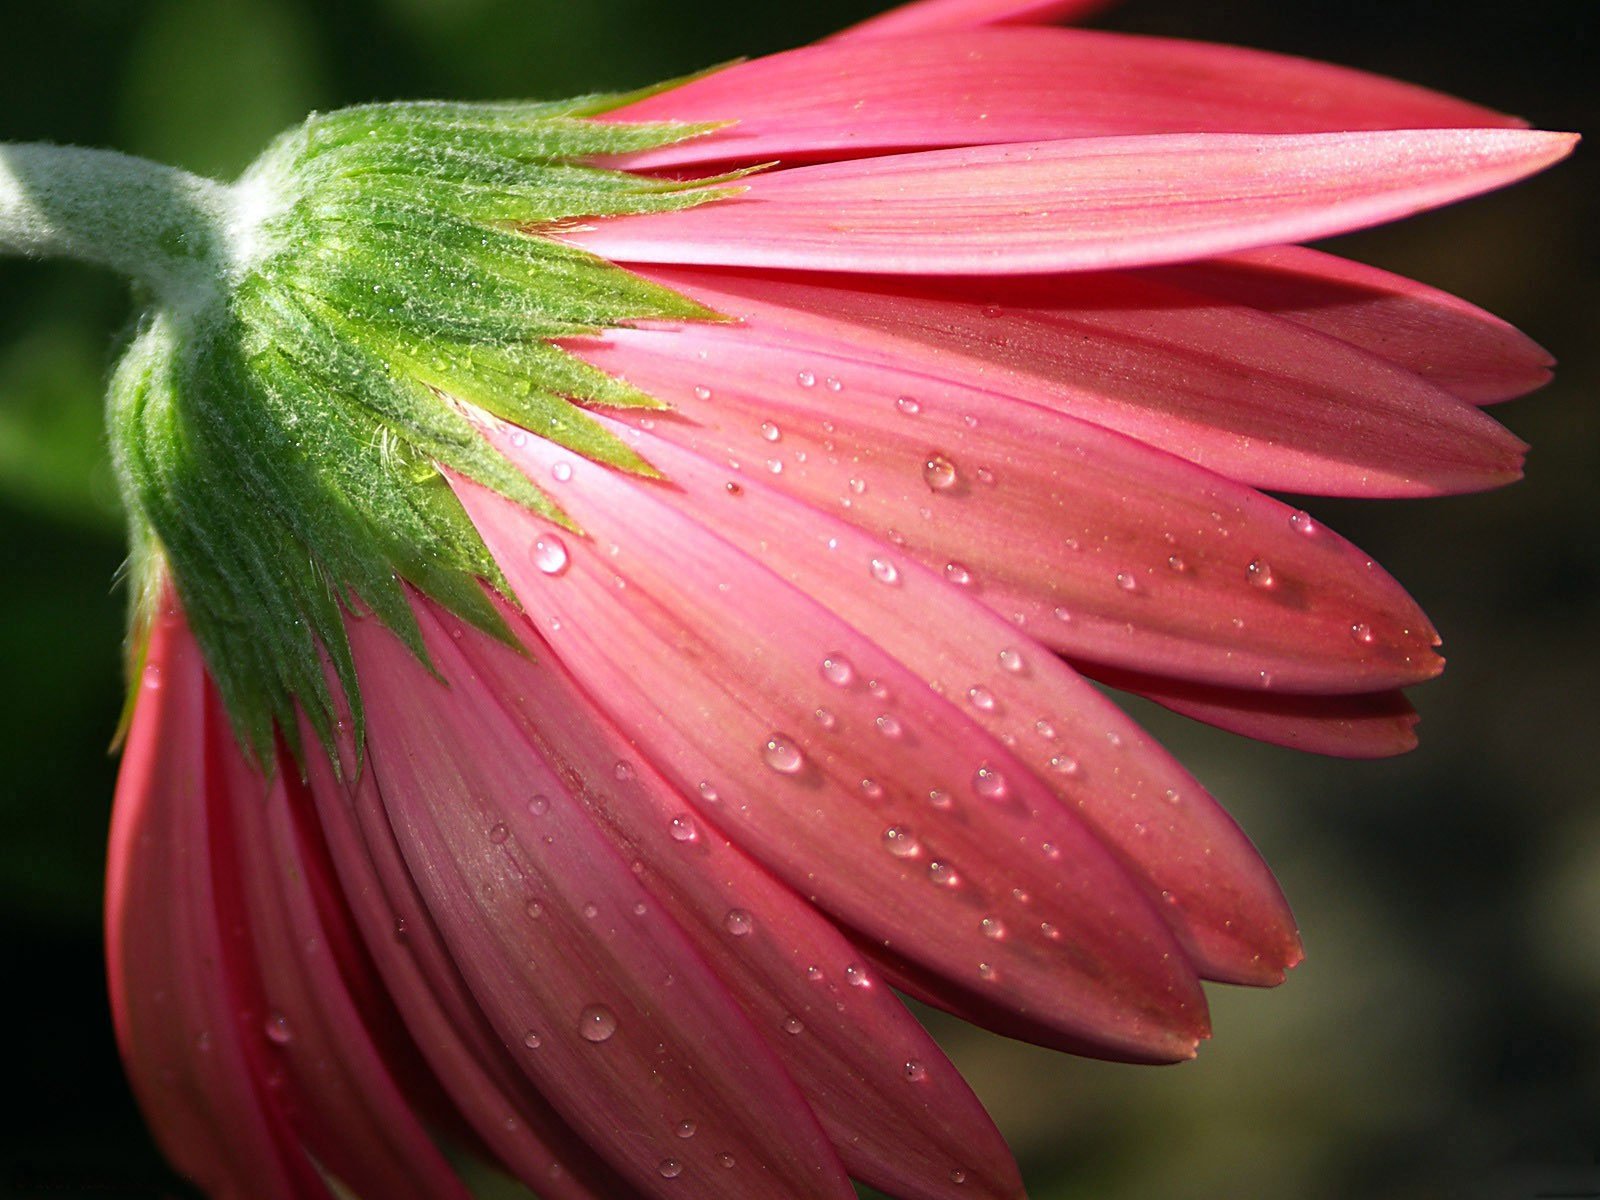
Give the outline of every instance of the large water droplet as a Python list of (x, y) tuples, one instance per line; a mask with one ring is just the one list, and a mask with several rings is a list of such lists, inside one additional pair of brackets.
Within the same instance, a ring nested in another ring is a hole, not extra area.
[(897, 410), (906, 415), (917, 415), (921, 410), (920, 402), (912, 396), (902, 395), (896, 398), (895, 403)]
[(885, 830), (882, 836), (884, 845), (894, 857), (907, 858), (915, 856), (920, 850), (918, 841), (908, 829), (900, 826), (891, 826)]
[(614, 1035), (618, 1026), (618, 1021), (613, 1011), (603, 1004), (590, 1004), (581, 1011), (579, 1019), (579, 1032), (585, 1040), (596, 1043), (604, 1042)]
[(854, 667), (845, 657), (838, 655), (830, 655), (822, 661), (821, 670), (824, 677), (828, 682), (841, 687), (849, 685), (854, 677)]
[(1003, 923), (998, 917), (986, 916), (980, 922), (980, 929), (985, 937), (995, 940), (1004, 938), (1006, 931)]
[(891, 739), (897, 739), (901, 737), (903, 732), (903, 726), (897, 717), (892, 714), (886, 713), (876, 717), (875, 726), (882, 735)]
[(787, 736), (780, 733), (773, 733), (764, 745), (763, 756), (769, 768), (784, 774), (796, 774), (803, 768), (805, 759), (801, 751)]
[(532, 552), (532, 559), (536, 568), (543, 573), (554, 576), (562, 574), (569, 565), (569, 558), (566, 546), (560, 538), (553, 535), (544, 535), (535, 540)]
[(287, 1018), (281, 1014), (275, 1012), (265, 1022), (264, 1031), (266, 1038), (275, 1045), (286, 1045), (293, 1040), (293, 1031)]
[(681, 1162), (672, 1158), (668, 1158), (661, 1161), (658, 1167), (659, 1173), (665, 1178), (675, 1178), (682, 1174), (683, 1168)]
[(693, 1137), (697, 1127), (695, 1121), (686, 1119), (679, 1122), (675, 1130), (676, 1135), (682, 1139), (687, 1139)]
[(937, 860), (929, 862), (928, 872), (930, 881), (939, 886), (948, 887), (954, 886), (960, 881), (957, 872), (950, 864)]
[(1316, 523), (1309, 513), (1302, 510), (1296, 510), (1289, 517), (1290, 526), (1296, 532), (1306, 536), (1314, 535), (1317, 531)]
[(678, 815), (673, 818), (669, 826), (669, 833), (672, 839), (681, 843), (694, 842), (697, 838), (697, 829), (691, 818), (686, 815)]
[(776, 442), (780, 440), (782, 436), (780, 428), (774, 423), (768, 421), (762, 423), (760, 427), (761, 436), (768, 442)]
[(870, 560), (870, 569), (873, 576), (878, 582), (888, 585), (894, 585), (898, 584), (900, 577), (897, 567), (887, 558), (875, 557)]
[(782, 1023), (782, 1027), (785, 1032), (791, 1035), (798, 1035), (804, 1031), (804, 1026), (802, 1021), (797, 1017), (791, 1014), (786, 1017)]
[(1275, 579), (1271, 565), (1266, 560), (1258, 558), (1250, 562), (1246, 567), (1247, 579), (1251, 585), (1260, 588), (1268, 589), (1275, 586)]
[(995, 800), (1004, 799), (1008, 790), (1005, 778), (997, 769), (984, 765), (977, 769), (973, 778), (973, 787), (977, 794), (986, 799)]
[(509, 839), (509, 832), (506, 826), (502, 823), (497, 823), (488, 831), (488, 840), (495, 845), (502, 845)]
[(998, 651), (997, 660), (1002, 669), (1014, 673), (1020, 673), (1026, 664), (1020, 652), (1013, 648), (1007, 647)]
[(802, 370), (797, 373), (796, 378), (798, 384), (802, 387), (807, 388), (811, 388), (815, 386), (816, 380), (815, 374), (811, 371), (807, 370)]
[(737, 937), (747, 936), (753, 929), (754, 921), (752, 915), (746, 910), (736, 908), (728, 911), (724, 918), (723, 924), (728, 933)]
[(993, 712), (996, 707), (996, 701), (994, 695), (986, 688), (976, 685), (968, 689), (967, 696), (968, 701), (976, 708), (984, 712)]
[(919, 1082), (926, 1078), (926, 1068), (916, 1060), (909, 1060), (904, 1063), (903, 1072), (906, 1079), (911, 1082)]
[(555, 480), (559, 482), (565, 482), (571, 479), (573, 472), (572, 466), (569, 462), (563, 461), (559, 461), (552, 466), (551, 473)]
[(945, 578), (949, 581), (960, 586), (965, 586), (971, 583), (972, 577), (970, 570), (963, 564), (953, 561), (946, 564), (944, 570)]
[(523, 1044), (530, 1049), (538, 1049), (542, 1044), (542, 1038), (536, 1031), (529, 1031), (524, 1035)]
[(945, 491), (955, 486), (958, 481), (958, 473), (955, 463), (947, 456), (938, 452), (929, 452), (925, 459), (922, 470), (924, 480), (928, 487), (935, 491)]

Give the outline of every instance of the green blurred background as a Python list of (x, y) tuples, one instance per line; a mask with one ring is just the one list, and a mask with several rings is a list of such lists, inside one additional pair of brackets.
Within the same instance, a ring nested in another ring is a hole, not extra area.
[[(1511, 1198), (1600, 1194), (1600, 790), (1596, 785), (1600, 450), (1595, 407), (1598, 173), (1592, 151), (1550, 176), (1492, 198), (1341, 242), (1344, 251), (1463, 294), (1525, 327), (1566, 361), (1558, 384), (1499, 413), (1533, 448), (1529, 480), (1503, 494), (1420, 503), (1308, 505), (1391, 567), (1446, 633), (1447, 676), (1418, 692), (1424, 746), (1409, 757), (1375, 765), (1326, 762), (1249, 744), (1141, 710), (1241, 821), (1276, 867), (1303, 924), (1310, 960), (1276, 993), (1214, 990), (1216, 1038), (1195, 1064), (1144, 1070), (1068, 1059), (939, 1023), (939, 1031), (1018, 1150), (1034, 1197)], [(0, 1192), (18, 1196), (189, 1196), (150, 1148), (120, 1076), (106, 1014), (96, 910), (114, 763), (105, 749), (119, 709), (120, 525), (99, 429), (99, 393), (130, 316), (122, 284), (70, 265), (1, 262), (0, 273), (0, 901), (6, 1009), (1, 1040), (15, 1111), (0, 1124)], [(808, 5), (702, 0), (61, 0), (40, 8), (11, 1), (5, 8), (0, 137), (107, 145), (227, 176), (308, 110), (379, 98), (551, 96), (638, 85), (720, 60), (798, 45), (882, 7), (871, 0), (813, 0)], [(1103, 22), (1111, 27), (1238, 42), (1363, 66), (1453, 91), (1559, 129), (1596, 128), (1596, 0), (1395, 0), (1367, 4), (1335, 0), (1134, 0)]]

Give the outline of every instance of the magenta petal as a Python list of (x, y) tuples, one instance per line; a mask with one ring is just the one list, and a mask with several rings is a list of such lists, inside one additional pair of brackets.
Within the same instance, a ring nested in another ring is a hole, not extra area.
[(1095, 138), (941, 150), (797, 168), (751, 177), (742, 196), (688, 210), (599, 220), (590, 229), (562, 231), (562, 238), (616, 261), (924, 274), (1006, 274), (1099, 269), (1172, 262), (1261, 246), (1319, 238), (1387, 221), (1512, 183), (1568, 155), (1576, 136), (1506, 128), (1279, 135), (1191, 134)]
[[(370, 767), (417, 887), (480, 1007), (522, 1068), (577, 1132), (641, 1192), (653, 1196), (815, 1198), (851, 1195), (847, 1181), (812, 1114), (775, 1058), (673, 920), (649, 907), (650, 894), (566, 790), (581, 783), (553, 775), (447, 636), (431, 647), (434, 665), (449, 684), (431, 675), (396, 637), (373, 619), (349, 626), (368, 711)], [(692, 1140), (677, 1132), (685, 1120), (699, 1129)], [(550, 798), (542, 813), (532, 802), (539, 794)], [(718, 1160), (724, 1153), (735, 1157), (732, 1170)]]
[(1001, 28), (903, 38), (825, 43), (729, 67), (608, 114), (610, 120), (735, 121), (734, 125), (704, 137), (612, 160), (614, 165), (638, 169), (675, 169), (712, 163), (815, 160), (931, 148), (1137, 134), (1266, 133), (1517, 126), (1521, 123), (1477, 106), (1378, 76), (1295, 58), (1213, 44), (1083, 31)]
[(1409, 279), (1307, 248), (1288, 246), (1249, 251), (1152, 272), (1182, 288), (1274, 314), (1366, 350), (1467, 401), (1484, 405), (1520, 396), (1548, 382), (1554, 362), (1548, 352), (1509, 324), (1461, 299)]
[(149, 635), (146, 663), (121, 768), (111, 828), (107, 885), (106, 930), (110, 992), (119, 1045), (134, 1089), (162, 1149), (180, 1171), (216, 1197), (297, 1200), (331, 1196), (266, 1092), (260, 1027), (245, 1029), (238, 1015), (241, 1000), (248, 1000), (239, 900), (225, 863), (218, 875), (216, 854), (233, 852), (225, 815), (226, 805), (260, 798), (232, 795), (208, 752), (206, 679), (200, 654), (181, 616), (170, 606), (157, 614)]
[[(781, 877), (847, 925), (894, 945), (938, 971), (971, 979), (1065, 1033), (1131, 1056), (1187, 1056), (1203, 1027), (1203, 1001), (1180, 949), (1124, 871), (1009, 751), (898, 661), (807, 595), (696, 523), (673, 512), (651, 489), (530, 439), (500, 443), (537, 481), (563, 475), (572, 484), (553, 493), (592, 537), (578, 540), (464, 481), (456, 487), (520, 600), (572, 673), (691, 801), (704, 781), (727, 800), (696, 809)], [(897, 579), (891, 560), (841, 559), (838, 570)], [(808, 523), (774, 525), (772, 538), (813, 538)], [(954, 868), (966, 886), (943, 887), (935, 862)]]
[[(927, 1034), (888, 989), (851, 987), (849, 971), (860, 952), (810, 905), (761, 869), (692, 813), (694, 807), (651, 768), (540, 646), (522, 655), (480, 634), (465, 633), (459, 642), (471, 663), (519, 720), (551, 768), (563, 778), (604, 781), (576, 796), (639, 864), (645, 885), (683, 927), (800, 1086), (852, 1176), (908, 1200), (1018, 1196), (1022, 1188), (1010, 1153), (971, 1090)], [(696, 789), (701, 802), (719, 802), (710, 789)], [(439, 626), (425, 619), (424, 634), (432, 640)]]
[(1116, 0), (916, 0), (865, 20), (832, 36), (833, 41), (900, 36), (934, 30), (969, 30), (997, 24), (1034, 24), (1056, 21), (1068, 22), (1085, 19), (1110, 6)]

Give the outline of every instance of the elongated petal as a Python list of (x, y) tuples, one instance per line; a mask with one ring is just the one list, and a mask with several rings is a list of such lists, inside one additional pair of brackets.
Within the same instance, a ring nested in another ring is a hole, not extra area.
[(776, 485), (891, 541), (1008, 618), (1022, 618), (1031, 636), (1079, 658), (1234, 687), (1299, 691), (1368, 691), (1427, 678), (1438, 670), (1433, 631), (1413, 602), (1363, 554), (1301, 513), (1239, 484), (1086, 422), (936, 378), (828, 352), (827, 342), (793, 338), (751, 316), (738, 328), (619, 332), (581, 353), (668, 398), (689, 420), (654, 422), (661, 435), (774, 476)]
[(1575, 136), (1505, 128), (1279, 135), (1197, 134), (1102, 138), (951, 149), (797, 168), (753, 177), (740, 197), (685, 211), (610, 219), (561, 236), (612, 260), (889, 273), (980, 274), (1090, 270), (1178, 261), (1255, 247), (1323, 237), (1387, 221), (1509, 184), (1550, 165), (1570, 152)]
[[(1058, 1041), (1138, 1058), (1186, 1057), (1204, 1028), (1201, 997), (1182, 951), (1135, 885), (1088, 831), (1052, 798), (1012, 754), (899, 662), (806, 594), (627, 480), (526, 437), (503, 444), (537, 480), (568, 474), (572, 486), (557, 493), (591, 538), (566, 539), (525, 512), (460, 480), (455, 485), (529, 615), (552, 631), (552, 646), (575, 676), (691, 800), (704, 780), (727, 800), (696, 811), (839, 920), (943, 972), (972, 979), (1058, 1031)], [(952, 890), (929, 879), (928, 861), (952, 861), (970, 885)], [(924, 859), (890, 853), (894, 829), (913, 829)], [(773, 537), (809, 537), (803, 524), (773, 529)], [(1039, 933), (1041, 922), (1060, 931), (1059, 941)]]
[[(352, 623), (351, 637), (368, 702), (372, 770), (410, 870), (474, 996), (507, 1047), (521, 1046), (520, 1065), (577, 1131), (646, 1196), (675, 1196), (690, 1188), (706, 1197), (849, 1197), (849, 1185), (806, 1104), (721, 984), (668, 916), (649, 908), (650, 895), (585, 813), (570, 804), (552, 804), (542, 815), (529, 808), (532, 796), (558, 794), (567, 787), (528, 747), (494, 695), (445, 638), (433, 647), (435, 665), (449, 684), (431, 676), (392, 633), (370, 620)], [(693, 1140), (678, 1136), (685, 1119), (700, 1130)], [(737, 1160), (731, 1171), (717, 1159), (726, 1152)]]
[[(852, 1176), (908, 1200), (1018, 1196), (1022, 1188), (1010, 1153), (961, 1076), (889, 989), (851, 987), (848, 969), (861, 958), (857, 949), (805, 901), (765, 872), (692, 814), (692, 806), (660, 776), (539, 645), (522, 655), (474, 631), (464, 631), (459, 644), (554, 772), (563, 779), (605, 781), (568, 799), (546, 797), (543, 802), (584, 804), (623, 851), (637, 859), (645, 885), (680, 923), (801, 1088)], [(422, 619), (425, 639), (447, 636), (437, 619)], [(701, 801), (718, 803), (714, 791), (696, 789)]]
[(228, 871), (214, 872), (214, 855), (232, 853), (232, 839), (218, 810), (234, 799), (208, 751), (206, 682), (202, 660), (181, 615), (169, 606), (158, 615), (149, 634), (146, 667), (125, 750), (112, 822), (107, 885), (106, 931), (111, 999), (120, 1049), (139, 1100), (165, 1153), (183, 1174), (223, 1200), (304, 1200), (331, 1196), (265, 1091), (261, 1029), (245, 1029), (238, 1015), (241, 998), (248, 1001), (240, 901)]
[(1548, 352), (1509, 324), (1465, 301), (1412, 280), (1308, 248), (1288, 246), (1246, 252), (1153, 271), (1181, 288), (1274, 314), (1366, 350), (1472, 403), (1487, 404), (1518, 397), (1548, 382), (1554, 362)]
[(614, 165), (643, 169), (679, 168), (708, 163), (818, 160), (926, 148), (1137, 134), (1212, 133), (1299, 133), (1377, 129), (1515, 127), (1522, 123), (1480, 107), (1382, 77), (1300, 59), (1205, 43), (1069, 30), (997, 28), (903, 38), (825, 43), (733, 66), (608, 114), (610, 120), (738, 123), (700, 138), (611, 160)]
[(1300, 324), (1132, 273), (998, 280), (981, 287), (945, 288), (926, 280), (905, 288), (866, 284), (848, 275), (817, 283), (756, 274), (655, 269), (651, 272), (729, 314), (775, 327), (795, 346), (847, 346), (849, 354), (901, 369), (940, 376), (981, 391), (1002, 393), (1124, 433), (1246, 484), (1303, 493), (1409, 496), (1484, 489), (1518, 477), (1524, 444), (1479, 410), (1380, 358)]
[(832, 40), (891, 38), (932, 30), (968, 30), (996, 24), (1027, 24), (1084, 20), (1112, 4), (1115, 0), (919, 0), (898, 6), (833, 35)]

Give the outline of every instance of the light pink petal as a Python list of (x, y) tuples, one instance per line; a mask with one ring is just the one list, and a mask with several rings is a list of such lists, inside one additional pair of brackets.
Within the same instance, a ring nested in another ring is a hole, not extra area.
[(1516, 127), (1519, 121), (1437, 93), (1369, 74), (1315, 62), (1221, 45), (1085, 31), (997, 28), (891, 39), (825, 43), (736, 65), (607, 114), (607, 120), (736, 121), (736, 125), (687, 142), (610, 160), (612, 165), (641, 169), (671, 169), (730, 162), (805, 161), (930, 148), (1132, 134), (1217, 133), (1302, 133), (1372, 129)]
[(610, 218), (560, 235), (566, 240), (617, 261), (922, 274), (1008, 274), (1100, 269), (1180, 261), (1260, 246), (1313, 239), (1377, 224), (1509, 184), (1550, 165), (1570, 152), (1576, 136), (1514, 129), (1471, 129), (1277, 135), (1190, 134), (1095, 138), (941, 150), (796, 168), (752, 177), (739, 197), (679, 212)]
[(208, 752), (206, 678), (199, 652), (180, 614), (170, 605), (158, 614), (149, 636), (147, 661), (122, 763), (111, 829), (107, 889), (106, 930), (111, 1000), (119, 1044), (131, 1082), (158, 1141), (178, 1170), (221, 1200), (332, 1198), (267, 1092), (261, 1029), (244, 1027), (237, 1010), (249, 999), (248, 958), (240, 900), (231, 872), (235, 851), (225, 807), (260, 798), (231, 794), (226, 776)]
[[(326, 758), (312, 752), (307, 761), (308, 782), (342, 885), (375, 967), (415, 1042), (461, 1117), (493, 1158), (515, 1177), (536, 1184), (545, 1200), (622, 1200), (639, 1195), (605, 1165), (560, 1119), (519, 1069), (487, 1021), (457, 969), (402, 858), (370, 770), (356, 772), (353, 757), (345, 762), (345, 784), (336, 779)], [(311, 728), (303, 727), (305, 745), (316, 744)]]
[[(531, 805), (535, 795), (559, 796), (577, 783), (553, 775), (447, 637), (431, 648), (437, 679), (377, 620), (351, 622), (350, 635), (367, 704), (371, 769), (410, 871), (475, 999), (520, 1066), (571, 1125), (640, 1192), (652, 1196), (815, 1198), (852, 1195), (847, 1180), (805, 1102), (720, 982), (669, 917), (649, 906), (650, 894), (585, 812), (572, 803), (551, 803), (542, 814)], [(679, 1136), (686, 1119), (698, 1128), (691, 1140)], [(733, 1154), (732, 1170), (718, 1159)]]
[(1554, 361), (1544, 349), (1509, 324), (1463, 300), (1403, 277), (1307, 248), (1288, 246), (1250, 251), (1151, 272), (1181, 288), (1273, 314), (1350, 343), (1410, 371), (1470, 403), (1489, 404), (1520, 396), (1548, 382)]
[(907, 288), (843, 277), (819, 282), (741, 273), (656, 268), (648, 274), (731, 316), (760, 323), (797, 347), (817, 347), (1003, 394), (1123, 433), (1248, 485), (1303, 493), (1414, 496), (1488, 488), (1519, 477), (1524, 445), (1483, 412), (1380, 358), (1297, 323), (1131, 273), (1000, 280), (964, 287), (921, 281)]
[(970, 30), (997, 24), (1040, 24), (1052, 21), (1071, 22), (1085, 19), (1110, 6), (1115, 0), (919, 0), (913, 3), (903, 4), (832, 35), (834, 41), (899, 37), (934, 30)]
[[(644, 884), (682, 926), (796, 1080), (852, 1176), (906, 1200), (1016, 1197), (1022, 1188), (1010, 1152), (961, 1076), (888, 988), (851, 987), (848, 970), (861, 954), (811, 906), (740, 853), (650, 766), (539, 644), (523, 655), (470, 630), (459, 641), (468, 659), (523, 725), (524, 733), (559, 777), (592, 782), (571, 798), (548, 796), (544, 802), (582, 804), (641, 867)], [(424, 619), (424, 638), (445, 636), (435, 620)], [(718, 803), (714, 791), (696, 789), (701, 801)]]
[[(840, 921), (945, 973), (972, 981), (1055, 1029), (1057, 1044), (1097, 1044), (1107, 1052), (1139, 1058), (1187, 1057), (1204, 1028), (1203, 1001), (1181, 949), (1121, 867), (1001, 743), (856, 629), (753, 559), (667, 506), (662, 492), (523, 436), (500, 443), (538, 482), (569, 476), (552, 494), (591, 537), (556, 532), (525, 511), (460, 480), (455, 485), (522, 604), (571, 672), (707, 820)], [(931, 862), (952, 863), (968, 886), (945, 888), (929, 874)], [(914, 830), (918, 854), (895, 855), (895, 830)], [(812, 537), (805, 523), (773, 527), (773, 539)], [(713, 806), (696, 799), (703, 781), (724, 798)], [(873, 571), (870, 557), (840, 562), (839, 570)], [(880, 560), (877, 573), (893, 579), (892, 564)], [(1060, 932), (1059, 940), (1039, 932), (1045, 922)]]
[(1434, 632), (1410, 598), (1365, 555), (1302, 513), (1224, 478), (1092, 424), (944, 380), (831, 353), (827, 342), (794, 337), (750, 315), (738, 326), (616, 332), (600, 343), (573, 343), (583, 356), (669, 402), (682, 417), (647, 418), (659, 435), (772, 479), (776, 486), (895, 544), (1053, 648), (1083, 659), (1234, 687), (1298, 691), (1369, 691), (1428, 678), (1438, 670)]
[(1082, 664), (1086, 673), (1112, 686), (1141, 695), (1190, 718), (1247, 737), (1308, 752), (1347, 758), (1380, 758), (1404, 753), (1416, 747), (1417, 713), (1400, 691), (1335, 695), (1292, 695), (1223, 689), (1172, 679), (1111, 670), (1095, 664)]

